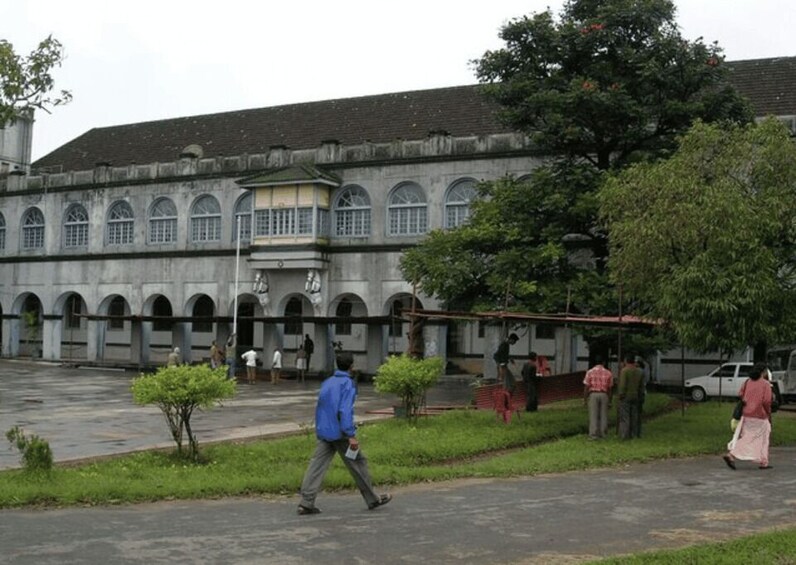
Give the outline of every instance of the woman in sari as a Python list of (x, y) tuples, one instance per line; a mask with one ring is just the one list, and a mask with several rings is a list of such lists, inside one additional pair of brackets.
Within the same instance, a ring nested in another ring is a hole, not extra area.
[(744, 404), (742, 417), (728, 446), (728, 453), (722, 457), (730, 469), (736, 469), (736, 460), (755, 461), (759, 464), (759, 469), (770, 469), (769, 460), (769, 442), (771, 430), (771, 423), (772, 387), (766, 378), (767, 370), (765, 364), (759, 363), (753, 366), (749, 374), (749, 378), (741, 387), (739, 395)]

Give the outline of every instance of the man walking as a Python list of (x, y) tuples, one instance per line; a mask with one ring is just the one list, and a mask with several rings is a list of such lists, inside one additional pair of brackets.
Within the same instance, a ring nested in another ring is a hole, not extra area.
[(587, 371), (584, 381), (584, 404), (588, 404), (589, 418), (589, 438), (594, 439), (604, 438), (607, 434), (608, 424), (608, 410), (611, 404), (613, 381), (612, 372), (603, 366), (601, 357), (597, 356), (593, 367)]
[(321, 510), (314, 505), (324, 478), (335, 452), (339, 455), (353, 478), (369, 509), (372, 510), (390, 502), (392, 496), (388, 494), (379, 495), (374, 492), (366, 458), (360, 448), (354, 423), (354, 404), (356, 397), (356, 389), (349, 372), (354, 361), (351, 352), (339, 352), (336, 357), (337, 371), (322, 383), (317, 402), (315, 417), (317, 444), (301, 485), (301, 500), (298, 507), (298, 515), (318, 514)]

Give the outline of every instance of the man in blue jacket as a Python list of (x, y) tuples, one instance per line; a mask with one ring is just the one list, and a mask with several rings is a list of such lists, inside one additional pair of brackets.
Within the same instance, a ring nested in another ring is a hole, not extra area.
[(315, 500), (320, 490), (324, 478), (335, 452), (339, 454), (346, 467), (351, 474), (369, 509), (372, 510), (389, 502), (393, 498), (389, 494), (377, 495), (373, 489), (366, 458), (359, 448), (354, 421), (354, 404), (356, 397), (356, 388), (351, 378), (349, 371), (354, 362), (351, 352), (338, 352), (336, 359), (337, 371), (323, 382), (319, 393), (315, 416), (316, 435), (318, 442), (301, 485), (301, 499), (298, 509), (298, 515), (314, 514), (321, 513), (315, 505)]

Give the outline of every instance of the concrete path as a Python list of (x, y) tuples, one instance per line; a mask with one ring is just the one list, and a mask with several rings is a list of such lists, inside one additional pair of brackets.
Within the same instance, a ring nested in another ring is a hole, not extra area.
[[(796, 447), (772, 450), (772, 470), (760, 471), (751, 464), (731, 472), (717, 456), (632, 465), (614, 469), (506, 480), (470, 480), (392, 489), (395, 498), (389, 505), (369, 512), (358, 494), (321, 494), (317, 502), (324, 512), (314, 516), (298, 516), (295, 512), (298, 497), (247, 498), (189, 502), (172, 502), (116, 507), (0, 511), (0, 563), (19, 564), (111, 563), (118, 564), (184, 563), (210, 564), (413, 563), (447, 564), (574, 563), (585, 559), (729, 538), (774, 527), (796, 526)], [(79, 386), (83, 393), (72, 395), (69, 384), (36, 386), (64, 369), (27, 368), (30, 387), (19, 393), (17, 401), (35, 405), (26, 399), (42, 390), (60, 390), (59, 396), (75, 404), (70, 411), (64, 404), (57, 410), (75, 431), (97, 423), (79, 403), (89, 389)], [(249, 401), (226, 417), (229, 433), (251, 420), (253, 426), (268, 427), (260, 413), (271, 413), (271, 404), (256, 404), (284, 391), (260, 383), (244, 392)], [(106, 407), (119, 422), (111, 444), (124, 442), (125, 430), (136, 431), (141, 447), (154, 431), (137, 430), (151, 418), (138, 416), (124, 425), (134, 408), (121, 404)], [(7, 422), (6, 387), (0, 388), (3, 430)], [(91, 451), (114, 446), (95, 438)], [(293, 410), (303, 411), (307, 400), (297, 401)], [(8, 370), (8, 363), (0, 361), (0, 371)], [(14, 419), (24, 416), (22, 411), (13, 413)], [(56, 431), (57, 423), (46, 424)]]

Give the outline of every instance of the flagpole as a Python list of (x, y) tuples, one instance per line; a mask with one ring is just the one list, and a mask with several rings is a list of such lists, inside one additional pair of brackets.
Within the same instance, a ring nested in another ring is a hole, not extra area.
[(240, 215), (236, 215), (236, 231), (237, 235), (236, 240), (236, 259), (235, 278), (234, 301), (233, 324), (233, 335), (237, 334), (238, 301), (239, 275), (240, 251), (241, 227), (241, 219)]

